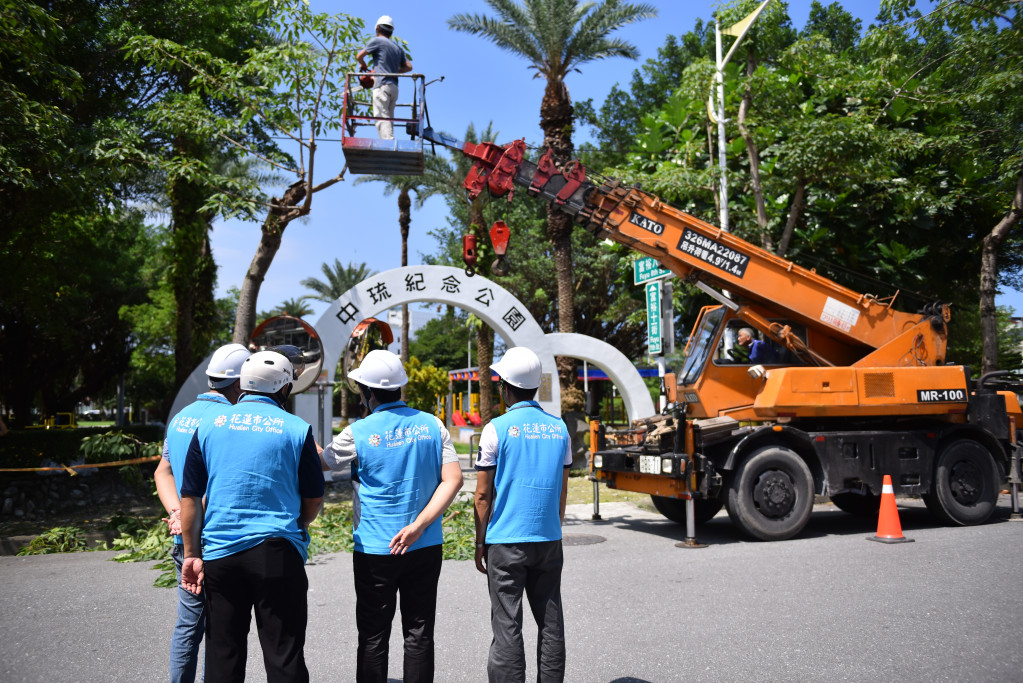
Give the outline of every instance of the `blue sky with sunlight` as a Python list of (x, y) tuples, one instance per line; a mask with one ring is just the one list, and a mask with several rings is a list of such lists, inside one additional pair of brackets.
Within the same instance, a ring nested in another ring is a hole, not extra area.
[[(374, 14), (361, 16), (370, 27), (383, 12), (393, 17), (397, 34), (408, 42), (415, 71), (424, 74), (428, 81), (444, 75), (444, 82), (431, 85), (426, 93), (432, 127), (460, 137), (471, 122), (479, 131), (492, 121), (500, 143), (524, 137), (527, 143), (538, 144), (542, 139), (538, 116), (544, 81), (533, 78), (524, 61), (480, 39), (448, 30), (446, 20), (456, 13), (490, 13), (482, 0), (441, 1), (429, 3), (401, 0), (361, 5), (374, 8)], [(340, 259), (342, 263), (364, 262), (377, 272), (400, 266), (400, 237), (398, 229), (396, 196), (383, 196), (381, 185), (371, 183), (353, 186), (352, 177), (314, 196), (311, 217), (289, 226), (259, 295), (259, 310), (268, 310), (285, 300), (309, 294), (298, 282), (310, 276), (322, 279), (321, 263)], [(574, 102), (591, 98), (599, 105), (615, 83), (627, 87), (634, 69), (657, 52), (668, 34), (678, 35), (691, 30), (697, 18), (711, 19), (715, 5), (663, 0), (651, 2), (659, 10), (659, 18), (628, 26), (617, 34), (640, 48), (640, 61), (613, 59), (590, 63), (568, 77), (567, 84)], [(259, 242), (259, 225), (234, 221), (217, 223), (212, 236), (214, 256), (219, 267), (218, 296), (224, 295), (230, 287), (240, 286)], [(427, 232), (447, 224), (444, 200), (433, 198), (420, 210), (413, 212), (409, 248), (409, 264), (421, 263), (423, 254), (436, 253), (437, 245)], [(321, 142), (316, 165), (317, 183), (336, 175), (344, 165), (339, 142)], [(842, 5), (869, 26), (878, 12), (879, 1), (845, 1)], [(324, 0), (310, 0), (314, 12), (360, 12), (360, 5)], [(793, 0), (787, 3), (794, 27), (801, 28), (807, 19), (811, 0)], [(1023, 314), (1023, 294), (1012, 292), (998, 300)], [(314, 314), (306, 318), (315, 323), (328, 305), (313, 301)], [(576, 143), (589, 139), (584, 126), (576, 133)]]

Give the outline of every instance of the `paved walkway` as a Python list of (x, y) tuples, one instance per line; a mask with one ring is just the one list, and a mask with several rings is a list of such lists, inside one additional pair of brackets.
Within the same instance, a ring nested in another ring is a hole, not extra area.
[[(570, 506), (566, 534), (564, 594), (569, 655), (567, 680), (583, 682), (820, 680), (847, 681), (1021, 680), (1023, 599), (1016, 576), (1023, 559), (1023, 523), (1009, 522), (1007, 499), (994, 521), (978, 528), (937, 527), (917, 502), (899, 503), (904, 531), (916, 542), (894, 546), (864, 542), (875, 526), (821, 505), (800, 538), (780, 543), (751, 543), (742, 539), (723, 513), (698, 531), (708, 549), (679, 550), (681, 527), (626, 503), (602, 504), (603, 523), (590, 522), (590, 505)], [(157, 574), (146, 565), (109, 562), (114, 552), (0, 558), (0, 679), (4, 681), (166, 681), (169, 639), (175, 612), (175, 593), (150, 585)], [(445, 562), (440, 582), (437, 633), (437, 681), (448, 683), (483, 681), (490, 636), (486, 582), (470, 562)], [(308, 566), (310, 618), (306, 652), (313, 681), (353, 681), (356, 643), (351, 555), (340, 553), (321, 557)], [(250, 636), (249, 681), (265, 681), (255, 633)], [(391, 680), (401, 676), (401, 644), (397, 626), (391, 640)], [(526, 620), (527, 654), (532, 652), (536, 629)], [(526, 679), (536, 677), (532, 661)]]

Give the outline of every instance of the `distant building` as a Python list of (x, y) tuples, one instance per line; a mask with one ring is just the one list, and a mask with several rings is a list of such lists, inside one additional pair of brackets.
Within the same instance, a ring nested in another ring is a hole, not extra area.
[[(400, 356), (401, 348), (402, 320), (402, 309), (400, 306), (388, 310), (384, 319), (391, 328), (394, 340), (386, 349)], [(429, 310), (415, 309), (410, 305), (409, 310), (410, 325), (409, 330), (410, 340), (414, 339), (419, 329), (436, 316)]]
[(1021, 354), (1023, 354), (1023, 317), (1011, 317), (1010, 322), (1011, 330), (1017, 334), (1017, 339), (1020, 339), (1019, 349)]

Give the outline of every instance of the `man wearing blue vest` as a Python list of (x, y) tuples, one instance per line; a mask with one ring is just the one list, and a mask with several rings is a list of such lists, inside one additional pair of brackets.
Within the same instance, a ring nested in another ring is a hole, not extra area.
[(255, 609), (257, 627), (268, 681), (309, 681), (304, 655), (308, 583), (304, 567), (309, 541), (307, 528), (322, 507), (324, 483), (320, 461), (310, 425), (283, 409), (296, 375), (290, 361), (278, 352), (262, 351), (249, 356), (240, 370), (242, 397), (236, 405), (206, 417), (196, 430), (187, 452), (181, 487), (181, 519), (185, 557), (182, 567), (182, 585), (197, 596), (205, 589), (207, 610), (205, 676), (210, 681), (244, 681), (251, 612)]
[(353, 560), (358, 638), (356, 679), (359, 683), (387, 681), (389, 636), (396, 607), (396, 596), (400, 593), (404, 651), (403, 680), (407, 683), (434, 680), (434, 632), (437, 590), (442, 561), (442, 515), (462, 486), (462, 472), (448, 432), (437, 416), (411, 408), (401, 401), (401, 388), (408, 380), (399, 357), (389, 351), (373, 350), (349, 376), (356, 383), (370, 415), (347, 426), (322, 453), (324, 465), (335, 472), (351, 466), (354, 491), (354, 551)]
[(170, 663), (170, 683), (193, 682), (196, 676), (198, 653), (205, 625), (204, 599), (180, 587), (183, 550), (180, 521), (180, 490), (186, 454), (194, 432), (206, 414), (219, 411), (237, 402), (240, 396), (239, 382), (241, 366), (251, 354), (243, 345), (234, 343), (220, 347), (213, 353), (206, 371), (210, 391), (197, 396), (196, 401), (183, 409), (170, 421), (164, 444), (163, 457), (154, 474), (158, 495), (168, 514), (166, 519), (174, 541), (172, 553), (177, 572), (178, 584), (178, 614), (171, 642)]
[(525, 593), (538, 628), (537, 681), (564, 681), (565, 669), (565, 638), (560, 586), (563, 563), (561, 526), (564, 520), (568, 475), (572, 460), (571, 442), (564, 420), (544, 412), (534, 398), (541, 381), (541, 364), (536, 354), (526, 347), (512, 347), (491, 369), (500, 376), (502, 396), (509, 407), (506, 413), (492, 420), (482, 431), (476, 463), (477, 477), (475, 496), (477, 569), (488, 576), (493, 637), (488, 660), (489, 681), (525, 681), (526, 666), (522, 632), (522, 597)]

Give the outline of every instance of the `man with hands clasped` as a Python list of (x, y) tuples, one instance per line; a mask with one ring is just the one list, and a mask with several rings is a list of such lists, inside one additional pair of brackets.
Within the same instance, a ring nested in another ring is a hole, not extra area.
[(261, 350), (245, 360), (240, 373), (242, 396), (237, 404), (204, 416), (188, 447), (181, 485), (181, 519), (185, 558), (181, 570), (183, 587), (193, 593), (207, 596), (205, 680), (222, 682), (244, 681), (248, 635), (253, 609), (268, 682), (298, 682), (310, 680), (304, 658), (308, 582), (304, 566), (308, 554), (309, 536), (307, 529), (321, 509), (324, 487), (321, 463), (310, 425), (283, 409), (297, 375), (291, 362), (281, 353)]
[(370, 415), (347, 426), (321, 453), (325, 468), (339, 472), (351, 466), (353, 487), (354, 541), (353, 565), (358, 636), (356, 681), (363, 682), (387, 681), (389, 633), (399, 594), (404, 642), (404, 682), (434, 680), (434, 630), (438, 581), (442, 563), (442, 515), (462, 486), (462, 472), (448, 431), (436, 416), (410, 408), (401, 399), (401, 388), (408, 380), (399, 356), (384, 350), (373, 350), (348, 377), (355, 382)]
[(525, 681), (525, 655), (522, 634), (522, 596), (524, 591), (538, 629), (537, 660), (539, 681), (563, 681), (565, 673), (565, 640), (560, 586), (563, 562), (561, 527), (564, 521), (568, 475), (572, 460), (571, 440), (564, 420), (544, 412), (534, 398), (541, 381), (541, 362), (535, 353), (526, 347), (512, 347), (491, 369), (501, 377), (501, 391), (509, 411), (490, 422), (482, 431), (476, 463), (477, 477), (475, 496), (476, 530), (476, 564), (479, 571), (488, 574), (493, 637), (488, 660), (489, 681)]

